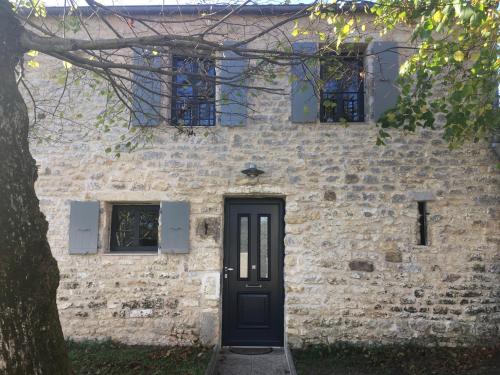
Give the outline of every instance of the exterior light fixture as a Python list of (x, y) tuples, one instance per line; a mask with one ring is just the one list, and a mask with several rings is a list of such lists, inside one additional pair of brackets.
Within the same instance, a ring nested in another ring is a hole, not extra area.
[(254, 178), (264, 173), (264, 171), (258, 169), (254, 163), (249, 163), (247, 169), (241, 171), (242, 173), (251, 178)]

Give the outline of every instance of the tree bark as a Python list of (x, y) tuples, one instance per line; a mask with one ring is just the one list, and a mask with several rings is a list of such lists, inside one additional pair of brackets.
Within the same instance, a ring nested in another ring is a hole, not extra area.
[(29, 121), (27, 108), (16, 84), (15, 67), (24, 52), (20, 45), (19, 38), (23, 29), (15, 17), (7, 0), (0, 0), (0, 374), (48, 374), (55, 375), (72, 373), (59, 320), (56, 302), (56, 292), (59, 282), (59, 273), (56, 261), (53, 257), (46, 237), (48, 224), (40, 210), (34, 187), (37, 176), (37, 167), (29, 149), (28, 139)]

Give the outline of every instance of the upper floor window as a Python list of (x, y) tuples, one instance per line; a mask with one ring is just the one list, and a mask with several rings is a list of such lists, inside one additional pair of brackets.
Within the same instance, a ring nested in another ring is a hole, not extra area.
[(364, 121), (364, 79), (363, 56), (358, 54), (352, 55), (346, 53), (338, 55), (331, 54), (322, 59), (320, 70), (320, 77), (323, 84), (321, 92), (320, 115), (321, 122), (336, 122), (344, 120), (350, 122), (360, 122)]
[(174, 73), (172, 91), (172, 120), (173, 124), (185, 126), (215, 126), (215, 68), (214, 61), (210, 59), (202, 59), (174, 56), (173, 61)]
[(112, 209), (111, 226), (111, 234), (110, 251), (158, 251), (158, 233), (159, 205), (113, 205)]

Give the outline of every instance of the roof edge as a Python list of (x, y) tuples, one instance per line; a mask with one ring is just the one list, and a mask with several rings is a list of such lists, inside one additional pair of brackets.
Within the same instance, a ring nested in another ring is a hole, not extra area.
[[(191, 16), (203, 13), (209, 13), (226, 14), (237, 9), (238, 5), (223, 5), (219, 4), (215, 5), (203, 4), (198, 5), (142, 5), (106, 6), (110, 11), (124, 14), (135, 15), (155, 15), (159, 16), (166, 15), (175, 15), (179, 16), (184, 15)], [(274, 16), (297, 13), (306, 9), (312, 4), (294, 4), (292, 5), (246, 5), (236, 11), (237, 15), (251, 15)], [(347, 10), (351, 8), (354, 3), (356, 11), (361, 11), (371, 4), (367, 1), (356, 1), (354, 2), (345, 2), (343, 8), (335, 7), (339, 9)], [(56, 6), (46, 8), (47, 15), (54, 16), (60, 16), (69, 11), (69, 7)], [(86, 6), (82, 6), (77, 9), (84, 15), (93, 13), (92, 7)], [(99, 11), (105, 13), (105, 9)]]

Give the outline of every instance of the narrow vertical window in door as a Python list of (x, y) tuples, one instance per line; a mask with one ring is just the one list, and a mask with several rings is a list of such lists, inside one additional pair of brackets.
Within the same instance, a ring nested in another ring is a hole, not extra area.
[(269, 279), (269, 256), (270, 224), (270, 219), (268, 215), (259, 215), (259, 256), (259, 279)]
[(249, 216), (240, 216), (239, 219), (239, 272), (239, 278), (244, 279), (248, 278), (249, 252)]

